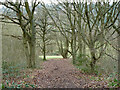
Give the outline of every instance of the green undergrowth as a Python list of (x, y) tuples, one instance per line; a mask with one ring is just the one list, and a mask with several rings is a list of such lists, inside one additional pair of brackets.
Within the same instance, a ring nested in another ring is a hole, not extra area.
[(90, 80), (93, 81), (103, 81), (103, 80), (107, 82), (108, 82), (108, 87), (112, 88), (110, 87), (115, 88), (120, 87), (120, 82), (117, 77), (118, 77), (118, 72), (116, 72), (116, 68), (115, 65), (113, 69), (115, 69), (115, 71), (110, 73), (103, 72), (105, 71), (105, 68), (100, 68), (102, 67), (96, 64), (95, 69), (93, 73), (91, 73), (91, 69), (89, 64), (90, 62), (89, 58), (90, 59), (88, 56), (83, 55), (79, 55), (76, 59), (76, 62), (75, 67), (82, 71), (84, 73), (91, 75)]
[(26, 83), (24, 81), (19, 83), (13, 82), (15, 81), (10, 82), (9, 80), (6, 80), (5, 83), (2, 84), (2, 88), (36, 88), (37, 86), (37, 85)]
[(23, 70), (27, 67), (24, 66), (24, 62), (22, 65), (21, 63), (9, 62), (3, 61), (2, 64), (2, 68), (3, 78), (7, 78), (14, 77), (15, 78), (21, 76), (20, 70), (21, 71)]
[[(27, 66), (26, 63), (27, 62), (18, 62), (20, 63), (16, 62), (10, 62), (2, 61), (2, 71), (3, 77), (2, 88), (23, 88), (23, 87), (27, 88), (25, 87), (32, 88), (36, 87), (36, 85), (29, 83), (25, 83), (24, 80), (25, 79), (29, 78), (29, 74), (31, 74), (33, 70), (31, 69), (29, 69), (25, 66)], [(39, 60), (36, 60), (36, 68), (34, 69), (41, 69), (42, 68), (40, 64), (41, 63), (43, 63)]]
[[(90, 60), (89, 56), (83, 54), (79, 54), (81, 55), (77, 56), (75, 62), (76, 60), (75, 65), (75, 66), (83, 72), (85, 73), (89, 73), (90, 74), (91, 73), (91, 69), (89, 63), (90, 65), (90, 61), (89, 58)], [(97, 73), (96, 69), (94, 73)]]

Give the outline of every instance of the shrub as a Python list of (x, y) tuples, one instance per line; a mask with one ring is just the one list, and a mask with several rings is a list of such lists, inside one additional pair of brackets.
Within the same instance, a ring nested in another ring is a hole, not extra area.
[[(79, 69), (86, 73), (91, 73), (91, 69), (89, 64), (90, 64), (89, 56), (88, 56), (84, 54), (80, 54), (76, 59), (76, 64)], [(95, 69), (94, 74), (98, 74), (97, 68), (100, 68), (97, 66), (95, 66)]]

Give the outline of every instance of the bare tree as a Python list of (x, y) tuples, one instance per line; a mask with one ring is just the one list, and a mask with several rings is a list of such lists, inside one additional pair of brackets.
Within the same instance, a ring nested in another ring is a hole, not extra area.
[[(53, 29), (56, 29), (52, 31), (56, 32), (60, 32), (62, 36), (63, 36), (65, 40), (64, 41), (63, 39), (61, 43), (61, 40), (57, 39), (56, 37), (57, 41), (57, 43), (59, 50), (60, 54), (64, 57), (62, 58), (67, 58), (69, 50), (68, 51), (69, 47), (69, 36), (67, 31), (66, 33), (66, 28), (68, 30), (65, 26), (67, 25), (65, 24), (66, 20), (65, 22), (66, 18), (64, 18), (64, 13), (61, 12), (61, 10), (59, 10), (58, 6), (53, 4), (51, 10), (49, 7), (49, 9), (44, 5), (46, 4), (42, 4), (42, 5), (46, 10), (50, 17), (53, 22), (53, 26), (56, 27)], [(64, 44), (62, 43), (63, 42), (64, 42)]]
[[(82, 40), (88, 47), (90, 51), (91, 57), (91, 63), (90, 61), (91, 70), (94, 71), (95, 65), (98, 60), (103, 56), (107, 45), (107, 42), (104, 41), (104, 36), (105, 38), (107, 34), (111, 29), (105, 27), (110, 24), (112, 18), (113, 20), (114, 22), (116, 17), (117, 17), (118, 12), (116, 15), (115, 12), (113, 12), (117, 5), (117, 3), (113, 3), (111, 6), (108, 1), (108, 3), (103, 2), (103, 4), (99, 2), (98, 2), (94, 4), (92, 3), (88, 4), (87, 2), (81, 6), (81, 2), (80, 4), (79, 2), (76, 6), (76, 3), (73, 3), (74, 9), (77, 13), (79, 16), (77, 20), (78, 20), (78, 25), (81, 24), (82, 24), (82, 27), (80, 27), (79, 26), (78, 31), (80, 30), (82, 30), (79, 33), (81, 36)], [(102, 10), (100, 9), (103, 8)], [(85, 29), (83, 30), (80, 29)], [(79, 4), (80, 6), (78, 6)], [(111, 17), (115, 17), (113, 18)]]
[[(6, 2), (0, 2), (1, 6), (2, 4), (7, 9), (11, 11), (12, 11), (12, 13), (7, 14), (9, 13), (4, 14), (6, 13), (0, 14), (3, 16), (2, 21), (2, 22), (9, 23), (14, 23), (20, 26), (22, 30), (23, 34), (23, 43), (25, 48), (25, 52), (27, 59), (27, 64), (28, 62), (27, 67), (30, 68), (35, 68), (35, 48), (36, 38), (35, 40), (36, 34), (35, 23), (34, 19), (34, 15), (35, 9), (39, 3), (38, 4), (37, 0), (32, 1), (32, 6), (30, 6), (28, 0), (25, 0), (24, 2), (21, 0), (20, 1), (16, 0), (16, 2), (12, 2), (8, 0), (4, 1)], [(17, 15), (14, 15), (13, 17), (13, 12)], [(3, 19), (6, 19), (4, 18), (8, 19), (7, 21)]]
[[(76, 33), (77, 35), (76, 26), (76, 17), (75, 12), (73, 12), (72, 8), (72, 4), (71, 4), (67, 2), (62, 2), (62, 3), (58, 1), (58, 5), (57, 8), (58, 8), (60, 12), (58, 13), (62, 12), (63, 14), (66, 18), (66, 22), (62, 22), (64, 21), (58, 17), (60, 16), (57, 17), (57, 19), (60, 23), (60, 27), (58, 27), (62, 29), (62, 33), (63, 31), (64, 33), (64, 36), (67, 37), (66, 40), (66, 42), (67, 40), (66, 45), (69, 45), (67, 43), (69, 42), (71, 48), (71, 52), (69, 49), (68, 52), (72, 55), (73, 63), (74, 64), (75, 64), (76, 56), (77, 48), (76, 39), (77, 41)], [(63, 28), (62, 26), (63, 24), (66, 25), (67, 28)], [(70, 34), (68, 38), (68, 36), (65, 32), (66, 32)], [(68, 39), (69, 37), (69, 41)]]
[(47, 45), (50, 45), (51, 43), (52, 37), (49, 37), (49, 35), (50, 35), (53, 28), (53, 26), (51, 25), (49, 16), (46, 11), (43, 7), (37, 9), (37, 14), (38, 14), (36, 18), (37, 18), (36, 23), (39, 27), (37, 33), (39, 36), (40, 38), (41, 36), (42, 42), (39, 43), (41, 50), (42, 48), (43, 56), (43, 60), (46, 60), (46, 49)]

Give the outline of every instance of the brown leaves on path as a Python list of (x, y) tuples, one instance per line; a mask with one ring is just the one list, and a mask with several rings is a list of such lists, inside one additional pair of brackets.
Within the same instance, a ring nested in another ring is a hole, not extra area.
[[(30, 76), (29, 81), (34, 81), (34, 84), (38, 86), (36, 87), (43, 88), (85, 88), (90, 87), (99, 88), (108, 87), (106, 82), (102, 80), (100, 81), (90, 80), (90, 75), (85, 74), (83, 73), (79, 70), (73, 66), (70, 59), (54, 59), (46, 61), (42, 64), (42, 68), (44, 69), (38, 70), (34, 70)], [(28, 78), (24, 79), (27, 80), (28, 80)]]

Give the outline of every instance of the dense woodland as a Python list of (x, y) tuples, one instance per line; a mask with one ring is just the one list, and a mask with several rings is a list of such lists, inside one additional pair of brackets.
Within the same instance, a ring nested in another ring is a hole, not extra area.
[(56, 0), (57, 3), (52, 2), (48, 4), (38, 0), (34, 0), (30, 2), (27, 0), (19, 0), (13, 1), (7, 0), (4, 2), (0, 2), (1, 7), (0, 10), (0, 23), (2, 26), (2, 71), (3, 75), (2, 88), (87, 88), (115, 88), (120, 87), (120, 66), (119, 68), (120, 62), (120, 27), (119, 29), (120, 23), (120, 2), (110, 2), (109, 0), (105, 2), (101, 0), (101, 2), (82, 2), (81, 0), (65, 1)]

